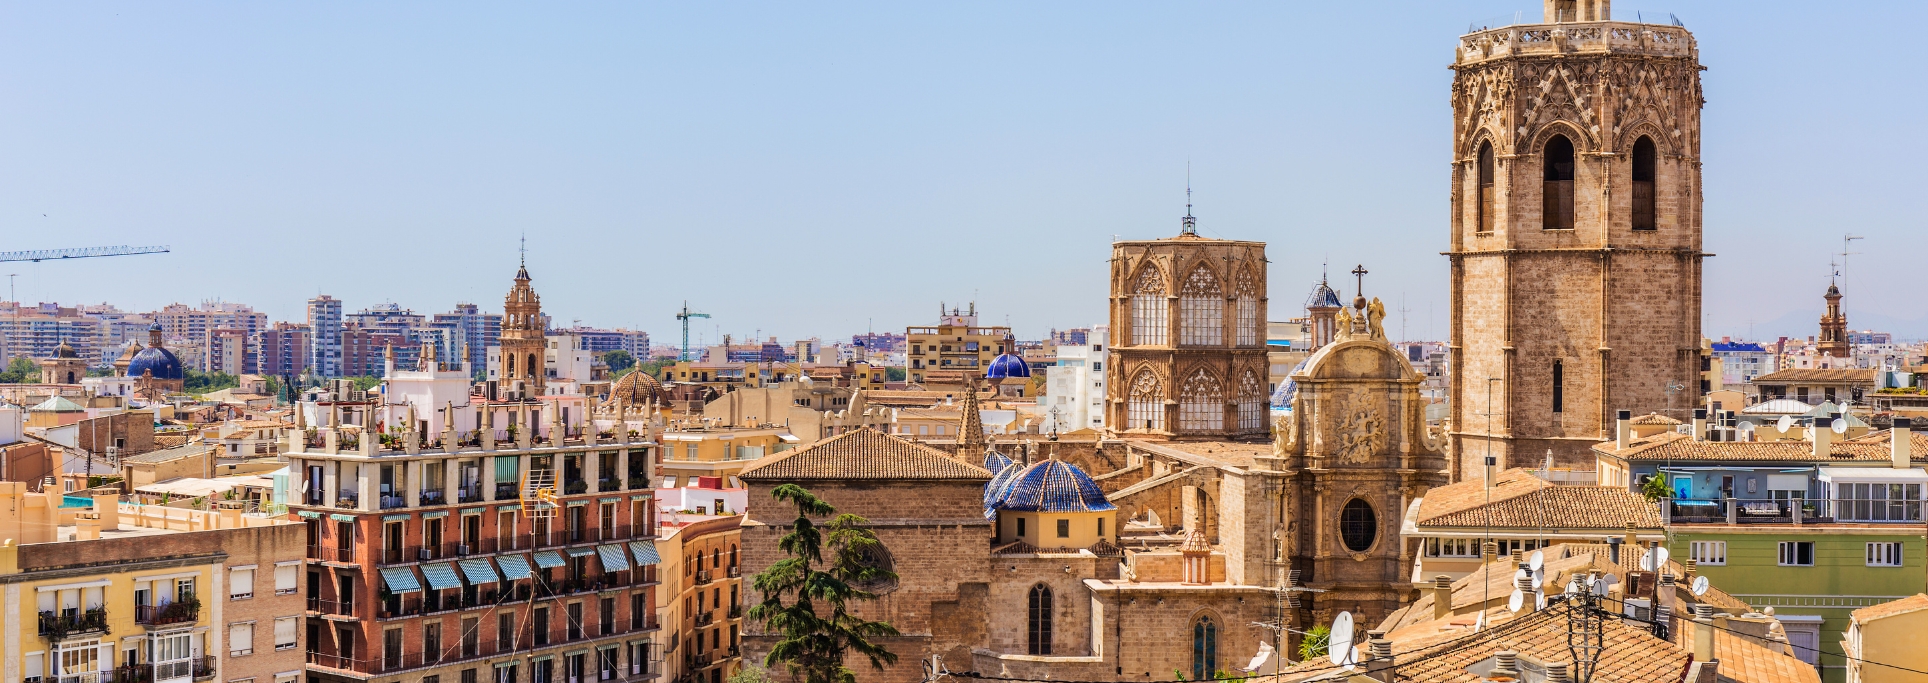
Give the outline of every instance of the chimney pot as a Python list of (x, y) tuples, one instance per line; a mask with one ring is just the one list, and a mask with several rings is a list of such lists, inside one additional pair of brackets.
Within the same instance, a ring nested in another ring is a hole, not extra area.
[(1548, 662), (1546, 665), (1546, 681), (1549, 683), (1570, 683), (1568, 672), (1568, 666), (1566, 662)]
[(1911, 437), (1912, 420), (1908, 417), (1898, 416), (1893, 419), (1893, 424), (1890, 433), (1891, 457), (1891, 464), (1894, 469), (1908, 469), (1912, 467)]
[(1619, 410), (1616, 414), (1616, 450), (1628, 448), (1632, 439), (1631, 410)]

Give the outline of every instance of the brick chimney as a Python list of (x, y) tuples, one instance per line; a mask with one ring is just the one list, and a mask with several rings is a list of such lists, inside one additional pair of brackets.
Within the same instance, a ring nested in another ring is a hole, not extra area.
[(1631, 410), (1619, 410), (1616, 414), (1616, 450), (1627, 449), (1632, 439)]
[(1452, 615), (1452, 581), (1450, 577), (1445, 575), (1434, 576), (1433, 593), (1435, 602), (1434, 607), (1434, 619), (1446, 619)]
[(1911, 433), (1912, 421), (1909, 417), (1897, 416), (1893, 418), (1893, 424), (1890, 435), (1892, 468), (1897, 469), (1908, 469), (1912, 467), (1911, 458)]
[(1814, 458), (1826, 458), (1831, 457), (1831, 445), (1833, 434), (1832, 425), (1834, 417), (1816, 417), (1810, 431), (1812, 454)]
[(1692, 424), (1693, 436), (1693, 440), (1698, 441), (1706, 440), (1707, 430), (1707, 421), (1708, 411), (1704, 408), (1695, 408), (1693, 414)]

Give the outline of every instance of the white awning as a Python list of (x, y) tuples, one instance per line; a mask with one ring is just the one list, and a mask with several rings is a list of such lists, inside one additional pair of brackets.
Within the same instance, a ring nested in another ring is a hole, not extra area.
[(1897, 469), (1886, 467), (1832, 467), (1824, 466), (1818, 468), (1820, 479), (1827, 482), (1848, 481), (1902, 483), (1928, 483), (1928, 472), (1921, 468)]

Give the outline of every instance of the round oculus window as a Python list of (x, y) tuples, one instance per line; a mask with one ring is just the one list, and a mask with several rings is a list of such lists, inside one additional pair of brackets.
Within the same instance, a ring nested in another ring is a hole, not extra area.
[(1341, 540), (1348, 550), (1355, 552), (1365, 552), (1371, 549), (1376, 539), (1377, 529), (1376, 515), (1370, 504), (1363, 500), (1355, 498), (1349, 501), (1342, 510), (1340, 520)]

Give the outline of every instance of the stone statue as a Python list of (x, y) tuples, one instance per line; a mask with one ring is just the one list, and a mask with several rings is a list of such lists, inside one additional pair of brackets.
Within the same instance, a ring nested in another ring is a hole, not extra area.
[(1351, 337), (1353, 333), (1354, 324), (1354, 317), (1348, 309), (1341, 307), (1335, 317), (1335, 337), (1339, 339), (1343, 339)]
[(1298, 437), (1295, 420), (1290, 412), (1273, 416), (1273, 457), (1282, 458), (1288, 458), (1290, 454), (1298, 450)]
[(1365, 313), (1368, 323), (1370, 339), (1385, 339), (1386, 335), (1382, 324), (1386, 314), (1385, 308), (1379, 299), (1374, 297), (1367, 307)]

